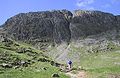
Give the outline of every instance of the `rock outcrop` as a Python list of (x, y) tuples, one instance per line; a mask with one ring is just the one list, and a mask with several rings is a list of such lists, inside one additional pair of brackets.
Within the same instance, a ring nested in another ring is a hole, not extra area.
[(119, 30), (120, 26), (120, 16), (114, 16), (113, 14), (101, 12), (99, 11), (89, 11), (77, 10), (72, 13), (70, 11), (66, 10), (56, 10), (54, 11), (47, 11), (37, 12), (21, 13), (13, 17), (12, 17), (6, 21), (4, 25), (2, 25), (4, 29), (7, 33), (7, 35), (17, 40), (25, 41), (33, 43), (35, 43), (35, 44), (39, 42), (42, 43), (42, 42), (47, 43), (60, 44), (58, 43), (66, 42), (68, 43), (73, 40), (78, 40), (78, 39), (92, 35), (96, 35), (101, 33), (104, 32), (109, 31), (114, 29), (115, 30)]

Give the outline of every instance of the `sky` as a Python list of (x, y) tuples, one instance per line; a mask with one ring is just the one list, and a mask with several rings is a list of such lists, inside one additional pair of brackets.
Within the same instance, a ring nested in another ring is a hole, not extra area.
[(66, 9), (72, 11), (80, 9), (85, 10), (97, 10), (105, 12), (107, 12), (111, 13), (115, 15), (120, 15), (120, 0), (0, 0), (0, 25), (1, 25), (9, 18), (19, 13), (34, 12), (40, 11), (53, 10), (57, 10)]

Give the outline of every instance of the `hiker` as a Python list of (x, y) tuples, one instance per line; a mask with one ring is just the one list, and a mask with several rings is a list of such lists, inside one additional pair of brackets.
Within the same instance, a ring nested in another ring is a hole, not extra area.
[(68, 69), (71, 70), (72, 66), (72, 61), (68, 61)]

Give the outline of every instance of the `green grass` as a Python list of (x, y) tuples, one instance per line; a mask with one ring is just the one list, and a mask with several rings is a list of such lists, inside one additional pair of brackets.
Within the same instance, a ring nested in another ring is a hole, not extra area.
[[(90, 75), (88, 78), (89, 78), (89, 77), (92, 78), (107, 78), (108, 75), (113, 74), (120, 74), (120, 53), (113, 51), (111, 52), (105, 52), (101, 53), (87, 54), (80, 56), (80, 64), (79, 65), (83, 67), (83, 69), (87, 70), (87, 71), (89, 74)], [(90, 76), (92, 76), (92, 77), (90, 77)]]
[[(59, 68), (54, 67), (47, 63), (37, 62), (39, 63), (36, 63), (30, 66), (31, 67), (16, 69), (17, 70), (13, 69), (12, 69), (5, 71), (5, 73), (0, 74), (0, 78), (52, 78), (52, 74), (57, 73), (60, 75), (60, 78), (70, 78), (67, 76), (63, 74), (65, 73), (61, 73), (59, 70)], [(43, 69), (46, 68), (46, 70)]]
[[(2, 43), (1, 41), (0, 46), (0, 53), (1, 57), (5, 59), (6, 60), (0, 59), (0, 64), (5, 63), (10, 64), (8, 63), (14, 62), (17, 58), (22, 61), (26, 61), (30, 60), (35, 62), (36, 63), (32, 63), (27, 66), (29, 67), (24, 67), (20, 66), (20, 67), (16, 69), (12, 68), (4, 68), (0, 66), (0, 78), (52, 78), (52, 74), (57, 73), (60, 75), (60, 78), (70, 78), (63, 73), (58, 70), (60, 69), (56, 67), (51, 65), (49, 62), (42, 62), (37, 60), (40, 58), (44, 58), (48, 60), (50, 60), (52, 59), (48, 57), (43, 54), (43, 52), (35, 48), (28, 44), (24, 43), (20, 42), (22, 43), (18, 43), (14, 41), (13, 42), (13, 43), (8, 46), (4, 45), (6, 44), (9, 45), (6, 43)], [(24, 53), (20, 53), (16, 52), (21, 48), (29, 49), (30, 47), (31, 51), (29, 53), (29, 51)], [(28, 53), (35, 54), (32, 56), (28, 55)], [(15, 45), (16, 43), (17, 45), (17, 46)], [(38, 53), (36, 54), (35, 53)]]
[[(14, 41), (12, 45), (7, 46), (6, 47), (4, 43), (0, 43), (0, 56), (1, 54), (4, 58), (5, 57), (6, 61), (0, 59), (0, 63), (8, 62), (6, 63), (13, 62), (17, 58), (19, 58), (19, 60), (23, 60), (24, 61), (29, 60), (33, 60), (36, 62), (31, 64), (27, 67), (20, 67), (16, 69), (11, 68), (7, 69), (0, 67), (0, 78), (51, 78), (52, 74), (57, 73), (60, 75), (60, 78), (70, 78), (63, 73), (59, 71), (59, 68), (53, 66), (48, 62), (42, 62), (37, 60), (40, 58), (44, 58), (48, 60), (51, 60), (51, 57), (47, 57), (45, 56), (43, 51), (37, 49), (28, 44), (20, 42), (21, 43), (18, 43)], [(70, 46), (71, 50), (70, 54), (67, 54), (71, 57), (75, 54), (79, 55), (79, 60), (76, 60), (76, 58), (74, 64), (73, 62), (73, 67), (78, 68), (76, 67), (81, 66), (86, 72), (88, 76), (88, 78), (106, 78), (110, 75), (112, 74), (115, 75), (119, 75), (120, 73), (120, 47), (118, 46), (116, 46), (110, 42), (107, 47), (108, 47), (108, 50), (105, 52), (100, 51), (98, 50), (100, 52), (96, 52), (99, 48), (99, 47), (94, 49), (95, 53), (92, 53), (86, 52), (86, 48), (88, 47), (79, 48), (78, 46), (77, 48), (73, 45)], [(17, 52), (20, 48), (31, 49), (30, 53), (29, 51), (24, 53), (19, 53)], [(33, 54), (32, 56), (28, 55), (29, 53)], [(55, 49), (54, 53), (56, 53), (56, 48), (52, 48)], [(20, 45), (18, 46), (14, 45), (16, 44)], [(73, 73), (76, 73), (76, 71), (73, 71)], [(4, 56), (4, 54), (5, 54), (7, 55)], [(36, 59), (33, 59), (34, 58)]]
[(78, 62), (74, 62), (73, 65), (73, 66), (77, 68), (79, 66), (80, 66), (85, 70), (86, 70), (88, 77), (86, 78), (108, 78), (108, 76), (112, 74), (115, 75), (120, 75), (120, 47), (116, 45), (115, 45), (111, 42), (109, 42), (107, 48), (109, 48), (105, 51), (99, 51), (98, 49), (98, 52), (96, 52), (99, 47), (98, 48), (94, 48), (93, 46), (95, 53), (91, 53), (87, 52), (86, 51), (87, 46), (81, 48), (79, 47), (75, 47), (74, 44), (71, 44), (71, 48), (73, 50), (71, 50), (72, 52), (70, 52), (71, 54), (68, 54), (72, 56), (72, 54), (73, 52), (77, 52), (75, 53), (80, 54)]

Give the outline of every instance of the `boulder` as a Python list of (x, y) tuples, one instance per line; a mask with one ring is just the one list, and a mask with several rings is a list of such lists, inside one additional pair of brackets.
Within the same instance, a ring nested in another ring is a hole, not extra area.
[(12, 68), (12, 66), (13, 65), (4, 63), (0, 65), (1, 66), (5, 68)]
[(55, 73), (51, 75), (53, 76), (51, 77), (56, 78), (60, 77), (59, 74)]

